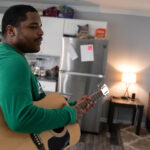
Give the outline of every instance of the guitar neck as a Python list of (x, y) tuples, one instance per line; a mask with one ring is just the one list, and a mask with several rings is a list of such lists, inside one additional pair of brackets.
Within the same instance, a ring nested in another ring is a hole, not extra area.
[(97, 99), (103, 95), (101, 91), (99, 91), (101, 90), (97, 91), (93, 93), (89, 96), (91, 99), (92, 100), (87, 100), (80, 103), (79, 106), (81, 109), (82, 107), (82, 110), (86, 108), (87, 104), (88, 104), (92, 101), (94, 101), (99, 100)]
[(93, 93), (88, 97), (90, 97), (92, 101), (96, 101), (99, 97), (103, 95), (104, 94), (100, 91), (98, 91)]

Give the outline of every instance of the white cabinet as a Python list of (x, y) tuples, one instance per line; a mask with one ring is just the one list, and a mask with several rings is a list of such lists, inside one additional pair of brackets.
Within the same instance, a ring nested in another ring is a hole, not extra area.
[(39, 80), (40, 83), (42, 87), (43, 91), (48, 92), (56, 92), (56, 81), (47, 81)]
[(0, 25), (2, 20), (3, 14), (0, 13)]
[(64, 19), (60, 18), (43, 17), (41, 17), (42, 25), (43, 33), (44, 31), (43, 40), (41, 45), (41, 49), (39, 53), (37, 54), (48, 55), (55, 56), (59, 56), (61, 55), (62, 43), (63, 30), (64, 24)]
[(2, 26), (1, 26), (3, 14), (0, 14), (0, 42), (1, 44), (2, 37), (1, 30)]
[[(78, 25), (84, 25), (89, 24), (89, 34), (94, 37), (95, 31), (98, 28), (103, 28), (107, 29), (107, 22), (99, 21), (86, 20), (74, 19), (57, 18), (53, 17), (41, 17), (42, 25), (43, 33), (44, 31), (43, 40), (41, 45), (41, 49), (39, 53), (36, 54), (55, 56), (61, 56), (62, 44), (62, 40), (63, 34), (74, 35), (76, 34), (78, 29)], [(107, 32), (106, 33), (107, 35)]]
[(102, 28), (107, 29), (107, 22), (101, 21), (84, 20), (76, 19), (65, 19), (64, 28), (64, 34), (73, 35), (77, 34), (78, 29), (78, 25), (84, 25), (88, 24), (89, 26), (89, 34), (92, 36), (96, 35), (95, 34), (95, 30), (98, 28)]
[(0, 32), (1, 30), (1, 26), (3, 14), (0, 14)]

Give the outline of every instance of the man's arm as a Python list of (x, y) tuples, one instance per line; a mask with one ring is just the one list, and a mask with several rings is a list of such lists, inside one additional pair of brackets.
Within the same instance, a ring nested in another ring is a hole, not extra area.
[(30, 73), (27, 66), (21, 61), (21, 62), (17, 59), (13, 59), (12, 62), (7, 63), (7, 71), (2, 75), (4, 75), (4, 79), (1, 83), (3, 84), (0, 97), (2, 99), (1, 102), (1, 108), (4, 115), (5, 120), (10, 128), (15, 131), (17, 132), (30, 133), (39, 133), (43, 131), (57, 128), (62, 127), (68, 124), (72, 124), (75, 123), (76, 119), (76, 113), (74, 109), (72, 107), (68, 106), (58, 109), (46, 109), (39, 107), (33, 105), (33, 97), (30, 82)]

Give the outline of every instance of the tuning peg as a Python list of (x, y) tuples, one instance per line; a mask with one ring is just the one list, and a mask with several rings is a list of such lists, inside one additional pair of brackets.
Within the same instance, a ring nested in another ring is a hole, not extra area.
[(97, 86), (99, 89), (102, 85), (102, 83), (99, 83)]

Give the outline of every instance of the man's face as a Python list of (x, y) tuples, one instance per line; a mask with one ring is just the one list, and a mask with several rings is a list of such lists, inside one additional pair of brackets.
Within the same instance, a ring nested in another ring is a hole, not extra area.
[(40, 47), (42, 39), (43, 32), (41, 28), (41, 23), (40, 16), (35, 12), (28, 12), (27, 14), (26, 12), (27, 19), (24, 21), (20, 22), (19, 26), (15, 28), (15, 33), (14, 42), (13, 42), (15, 47), (20, 51), (24, 53), (31, 53), (38, 52), (40, 49)]

